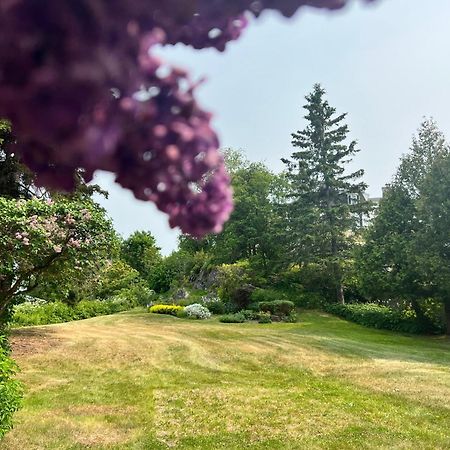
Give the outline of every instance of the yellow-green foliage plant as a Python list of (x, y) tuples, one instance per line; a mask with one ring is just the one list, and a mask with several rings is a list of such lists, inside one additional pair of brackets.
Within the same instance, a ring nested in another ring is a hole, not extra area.
[(179, 311), (184, 310), (184, 307), (179, 305), (174, 305), (158, 304), (150, 307), (149, 310), (150, 313), (161, 314), (173, 315), (176, 316)]

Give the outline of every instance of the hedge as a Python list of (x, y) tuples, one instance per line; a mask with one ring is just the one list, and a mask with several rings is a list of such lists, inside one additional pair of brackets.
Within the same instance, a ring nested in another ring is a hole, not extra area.
[(423, 333), (433, 333), (440, 334), (442, 331), (438, 325), (432, 330), (426, 329), (415, 317), (407, 316), (400, 310), (394, 310), (388, 307), (366, 302), (365, 304), (350, 304), (346, 305), (338, 304), (329, 304), (324, 306), (325, 311), (364, 326), (395, 331), (418, 334)]
[(157, 304), (150, 307), (149, 310), (150, 313), (160, 314), (164, 314), (176, 316), (178, 312), (184, 310), (184, 306), (177, 305)]
[(115, 298), (106, 300), (83, 300), (74, 305), (73, 307), (61, 302), (51, 302), (36, 306), (30, 303), (25, 303), (17, 305), (12, 319), (12, 326), (27, 326), (53, 324), (89, 318), (102, 315), (106, 315), (128, 310), (137, 305), (133, 302), (123, 298)]

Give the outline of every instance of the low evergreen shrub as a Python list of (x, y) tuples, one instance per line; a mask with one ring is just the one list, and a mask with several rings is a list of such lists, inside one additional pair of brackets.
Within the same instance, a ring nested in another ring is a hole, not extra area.
[(149, 310), (150, 313), (159, 314), (164, 314), (176, 316), (178, 312), (184, 309), (186, 307), (178, 305), (158, 304), (157, 304), (150, 307)]
[(271, 316), (271, 314), (267, 312), (260, 312), (258, 315), (258, 323), (263, 324), (272, 323)]
[(244, 310), (240, 311), (240, 314), (244, 315), (245, 319), (248, 320), (258, 320), (259, 316), (259, 313), (252, 310)]
[(259, 303), (259, 310), (262, 312), (268, 312), (274, 315), (282, 317), (284, 316), (288, 316), (295, 311), (295, 307), (294, 303), (288, 300), (277, 300), (273, 301), (265, 301)]
[(233, 314), (230, 314), (224, 315), (219, 318), (219, 321), (223, 323), (242, 323), (246, 321), (245, 316), (241, 313), (237, 313)]

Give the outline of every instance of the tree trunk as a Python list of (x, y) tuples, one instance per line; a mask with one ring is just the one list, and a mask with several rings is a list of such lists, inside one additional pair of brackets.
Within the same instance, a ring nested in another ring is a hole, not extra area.
[(446, 334), (450, 336), (450, 299), (447, 299), (444, 303), (445, 318), (446, 324)]

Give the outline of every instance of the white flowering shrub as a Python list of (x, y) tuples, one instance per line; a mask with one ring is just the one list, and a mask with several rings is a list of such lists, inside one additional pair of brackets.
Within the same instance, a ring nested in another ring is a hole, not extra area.
[(200, 319), (207, 319), (211, 317), (211, 312), (205, 307), (197, 303), (186, 306), (184, 310), (187, 316), (187, 317), (191, 318)]

